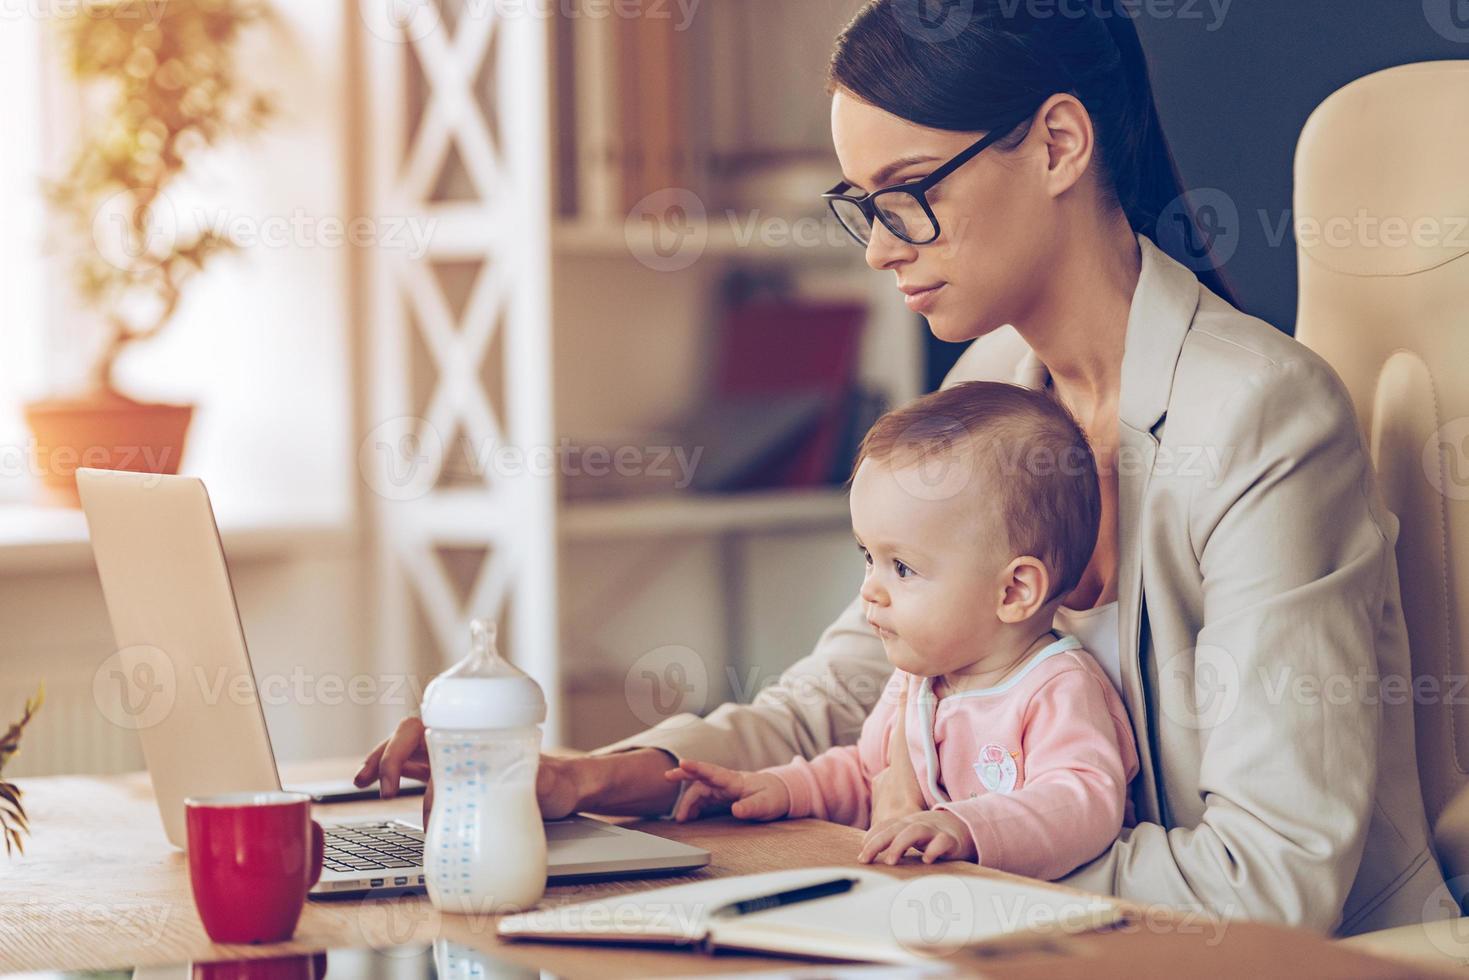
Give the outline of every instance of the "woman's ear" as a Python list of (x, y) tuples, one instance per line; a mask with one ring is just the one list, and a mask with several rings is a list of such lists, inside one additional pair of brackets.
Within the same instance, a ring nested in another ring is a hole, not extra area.
[(1043, 105), (1036, 117), (1031, 136), (1045, 141), (1048, 162), (1046, 178), (1047, 191), (1054, 197), (1058, 197), (1076, 185), (1088, 171), (1095, 149), (1095, 134), (1090, 115), (1080, 101), (1071, 94), (1055, 94)]
[(1032, 556), (1021, 556), (1012, 560), (1002, 572), (999, 604), (996, 612), (1000, 621), (1009, 624), (1022, 623), (1034, 616), (1046, 603), (1051, 587), (1048, 570), (1040, 560)]

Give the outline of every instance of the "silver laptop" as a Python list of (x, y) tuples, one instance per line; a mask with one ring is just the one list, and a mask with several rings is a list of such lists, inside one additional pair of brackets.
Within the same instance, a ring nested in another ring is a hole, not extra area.
[[(140, 684), (138, 691), (127, 690), (129, 726), (138, 731), (167, 837), (177, 848), (185, 846), (185, 797), (282, 788), (218, 531), (205, 486), (198, 478), (78, 469), (78, 487), (117, 648), (114, 666), (123, 684)], [(313, 895), (353, 895), (423, 889), (422, 828), (412, 821), (386, 820), (321, 821), (327, 837), (326, 867)], [(707, 865), (709, 851), (581, 816), (547, 823), (549, 876), (554, 880), (677, 871)]]

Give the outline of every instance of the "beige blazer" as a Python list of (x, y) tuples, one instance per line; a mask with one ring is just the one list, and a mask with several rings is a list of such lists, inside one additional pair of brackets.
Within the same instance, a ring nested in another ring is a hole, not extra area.
[[(1382, 502), (1347, 391), (1325, 361), (1276, 329), (1231, 307), (1142, 236), (1142, 267), (1127, 330), (1120, 399), (1120, 643), (1124, 696), (1137, 736), (1141, 770), (1130, 788), (1137, 821), (1108, 850), (1067, 877), (1068, 884), (1125, 898), (1347, 934), (1441, 917), (1452, 907), (1430, 845), (1416, 770), (1408, 649), (1394, 551), (1398, 523)], [(822, 635), (814, 650), (747, 705), (724, 704), (702, 719), (685, 713), (600, 752), (655, 745), (674, 754), (752, 770), (854, 741), (891, 668), (855, 601)], [(947, 382), (983, 379), (1044, 386), (1048, 371), (1016, 331), (1005, 327), (971, 344)]]

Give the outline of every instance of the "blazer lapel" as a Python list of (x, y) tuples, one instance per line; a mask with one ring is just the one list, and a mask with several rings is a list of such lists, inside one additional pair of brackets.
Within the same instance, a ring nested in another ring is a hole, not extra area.
[(1139, 235), (1142, 263), (1126, 334), (1119, 407), (1119, 624), (1122, 679), (1138, 745), (1140, 769), (1135, 801), (1138, 819), (1162, 822), (1147, 687), (1142, 662), (1141, 626), (1144, 604), (1142, 575), (1144, 507), (1159, 445), (1158, 432), (1167, 410), (1177, 361), (1200, 302), (1200, 286), (1194, 274), (1161, 251), (1147, 237)]
[[(1138, 819), (1162, 820), (1156, 782), (1147, 688), (1141, 660), (1141, 625), (1143, 608), (1141, 529), (1148, 488), (1159, 446), (1157, 432), (1167, 410), (1177, 361), (1200, 302), (1201, 288), (1196, 275), (1161, 251), (1147, 236), (1139, 235), (1141, 270), (1127, 326), (1119, 405), (1119, 600), (1119, 643), (1123, 692), (1135, 730), (1140, 766), (1135, 802)], [(1050, 374), (1033, 350), (1027, 349), (1015, 367), (1012, 382), (1032, 388), (1045, 387)]]

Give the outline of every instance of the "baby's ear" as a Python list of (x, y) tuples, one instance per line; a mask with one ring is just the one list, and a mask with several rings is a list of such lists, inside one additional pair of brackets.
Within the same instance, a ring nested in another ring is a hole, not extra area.
[(1002, 572), (1000, 594), (997, 615), (1002, 622), (1013, 624), (1023, 623), (1031, 618), (1045, 606), (1050, 590), (1050, 576), (1044, 562), (1032, 556), (1021, 556), (1012, 560)]

